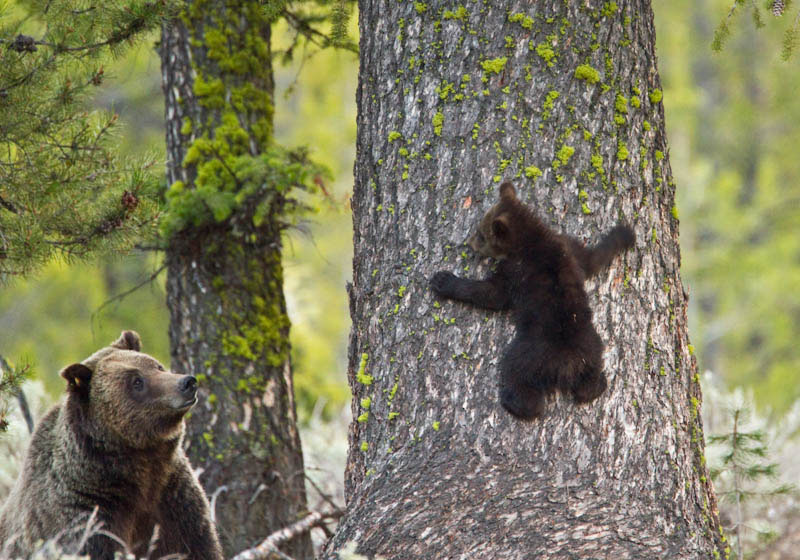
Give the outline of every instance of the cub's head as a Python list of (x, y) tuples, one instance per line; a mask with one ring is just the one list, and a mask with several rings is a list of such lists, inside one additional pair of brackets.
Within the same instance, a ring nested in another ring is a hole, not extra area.
[(155, 358), (141, 352), (141, 342), (138, 334), (132, 331), (124, 331), (118, 340), (98, 351), (84, 361), (66, 367), (60, 372), (68, 385), (68, 404), (80, 407), (82, 421), (89, 424), (84, 427), (94, 435), (114, 443), (136, 448), (145, 448), (160, 442), (177, 438), (182, 434), (184, 414), (196, 403), (197, 382), (193, 376), (177, 374), (166, 370)]
[(468, 243), (477, 253), (498, 259), (503, 259), (508, 257), (514, 247), (518, 246), (514, 224), (522, 204), (517, 198), (515, 189), (511, 183), (505, 182), (500, 187), (500, 199), (483, 217), (480, 222), (477, 231), (470, 236)]

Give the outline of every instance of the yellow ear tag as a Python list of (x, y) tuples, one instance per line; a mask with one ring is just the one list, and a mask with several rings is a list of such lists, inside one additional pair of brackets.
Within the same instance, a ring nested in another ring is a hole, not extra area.
[(81, 381), (80, 378), (76, 377), (75, 379), (74, 377), (74, 382), (76, 386), (80, 386)]

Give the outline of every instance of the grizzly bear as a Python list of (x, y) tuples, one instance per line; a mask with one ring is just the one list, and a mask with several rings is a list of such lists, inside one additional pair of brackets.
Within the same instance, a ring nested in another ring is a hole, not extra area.
[[(139, 334), (126, 330), (119, 339), (81, 362), (65, 367), (60, 373), (67, 383), (66, 399), (46, 413), (35, 431), (20, 475), (0, 513), (0, 557), (31, 554), (43, 542), (54, 538), (69, 552), (85, 553), (93, 559), (111, 559), (117, 551), (156, 557), (173, 554), (195, 559), (222, 559), (222, 554), (206, 498), (183, 451), (184, 416), (196, 402), (196, 378), (169, 372), (155, 359), (141, 352)], [(90, 518), (102, 525), (86, 540), (84, 528)]]
[(506, 350), (500, 364), (500, 401), (509, 413), (522, 419), (533, 419), (542, 416), (545, 398), (557, 390), (571, 395), (577, 403), (588, 403), (603, 393), (607, 384), (603, 368), (603, 344), (592, 323), (592, 313), (584, 287), (584, 281), (609, 265), (616, 255), (633, 246), (635, 240), (633, 231), (625, 225), (616, 226), (593, 247), (585, 247), (578, 239), (554, 232), (517, 198), (515, 189), (509, 182), (500, 186), (500, 200), (484, 216), (468, 243), (477, 253), (498, 259), (496, 270), (485, 280), (466, 280), (444, 271), (437, 272), (430, 282), (436, 295), (493, 310), (512, 310), (517, 334)]

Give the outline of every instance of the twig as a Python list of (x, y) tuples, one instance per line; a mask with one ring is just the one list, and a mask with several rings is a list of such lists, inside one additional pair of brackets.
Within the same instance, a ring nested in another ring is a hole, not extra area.
[(265, 484), (261, 483), (257, 488), (256, 490), (249, 501), (248, 500), (248, 505), (252, 505), (258, 497), (263, 491), (267, 490), (267, 486)]
[[(312, 27), (295, 14), (287, 9), (284, 9), (282, 14), (289, 24), (310, 41), (320, 47), (330, 40), (328, 36)], [(319, 38), (323, 42), (317, 42), (315, 38)]]
[(232, 560), (265, 560), (276, 557), (282, 560), (292, 559), (278, 550), (278, 546), (312, 529), (321, 525), (328, 519), (338, 519), (344, 513), (340, 510), (329, 512), (328, 513), (316, 512), (311, 513), (301, 520), (272, 534), (256, 547), (243, 551), (234, 556)]
[(26, 396), (21, 387), (17, 389), (16, 395), (21, 412), (28, 428), (30, 434), (32, 434), (35, 426), (34, 422), (27, 400)]
[(304, 472), (303, 475), (304, 477), (310, 484), (323, 500), (327, 503), (332, 507), (334, 511), (340, 512), (342, 511), (339, 505), (336, 504), (331, 496), (324, 492), (316, 482)]
[(146, 559), (150, 559), (155, 551), (157, 547), (160, 536), (160, 524), (155, 524), (148, 547), (146, 555)]
[(94, 318), (106, 307), (112, 303), (123, 299), (147, 284), (153, 282), (166, 267), (166, 264), (163, 264), (147, 278), (131, 288), (108, 299), (102, 304), (92, 313), (91, 320), (94, 321)]
[(76, 552), (83, 550), (88, 540), (93, 534), (97, 534), (97, 533), (104, 523), (97, 521), (97, 515), (99, 510), (99, 506), (95, 506), (87, 521), (81, 538), (77, 546)]
[(211, 516), (212, 523), (216, 525), (216, 513), (215, 511), (217, 498), (222, 492), (226, 492), (229, 488), (225, 485), (224, 485), (217, 488), (212, 495), (210, 500), (210, 504)]

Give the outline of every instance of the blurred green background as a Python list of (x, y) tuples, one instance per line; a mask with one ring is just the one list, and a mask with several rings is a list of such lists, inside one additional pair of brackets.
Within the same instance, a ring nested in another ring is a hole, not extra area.
[[(722, 54), (710, 51), (713, 30), (730, 8), (730, 1), (655, 1), (659, 64), (663, 86), (672, 166), (678, 188), (684, 279), (691, 293), (690, 326), (701, 369), (712, 369), (730, 387), (752, 388), (760, 410), (783, 413), (800, 397), (800, 345), (794, 340), (800, 331), (800, 125), (800, 76), (797, 55), (787, 63), (780, 60), (782, 36), (794, 13), (779, 20), (765, 12), (766, 27), (757, 31), (746, 14), (732, 26), (732, 36)], [(345, 287), (351, 271), (351, 220), (349, 208), (355, 138), (357, 58), (353, 53), (296, 49), (288, 65), (276, 64), (276, 136), (283, 144), (308, 146), (315, 160), (328, 166), (335, 177), (317, 211), (285, 238), (286, 291), (292, 323), (293, 357), (300, 418), (308, 418), (315, 405), (322, 406), (326, 416), (335, 415), (349, 398), (345, 375), (349, 318)], [(66, 364), (81, 359), (128, 328), (140, 331), (146, 350), (162, 360), (169, 361), (163, 274), (124, 299), (101, 307), (110, 298), (148, 279), (160, 266), (160, 255), (139, 253), (103, 262), (50, 264), (38, 277), (0, 288), (0, 354), (18, 363), (30, 362), (54, 399), (63, 390), (57, 371)], [(129, 153), (153, 152), (164, 160), (163, 111), (159, 64), (153, 38), (106, 70), (107, 80), (95, 103), (118, 111), (126, 125), (121, 141)], [(277, 59), (287, 43), (287, 30), (281, 27), (274, 36)]]

